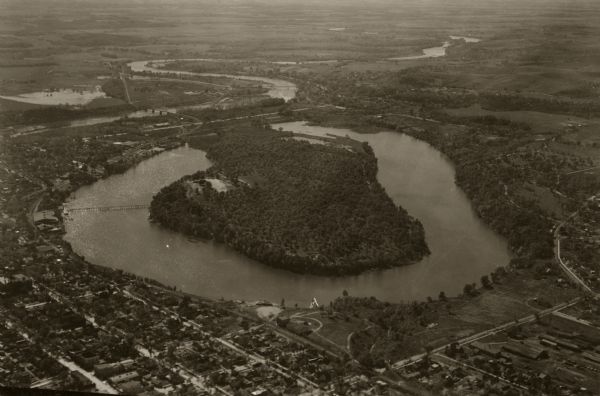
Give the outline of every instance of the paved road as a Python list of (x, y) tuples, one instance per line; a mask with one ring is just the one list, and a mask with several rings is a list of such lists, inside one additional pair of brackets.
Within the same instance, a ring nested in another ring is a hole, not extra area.
[(430, 122), (439, 124), (441, 122), (437, 120), (429, 118), (420, 117), (409, 114), (403, 113), (381, 113), (383, 114), (378, 114), (374, 115), (377, 117), (388, 116), (398, 116), (406, 118), (416, 119), (417, 120)]
[[(454, 341), (434, 349), (431, 353), (438, 353), (444, 351), (446, 347), (456, 342), (460, 346), (465, 345), (497, 333), (508, 330), (513, 327), (518, 326), (535, 321), (537, 317), (543, 317), (571, 306), (582, 300), (578, 297), (567, 302), (564, 302), (555, 306), (524, 317), (513, 321), (507, 322), (495, 327), (464, 338), (458, 341)], [(422, 353), (397, 362), (392, 365), (393, 368), (398, 369), (415, 363), (423, 359), (428, 354)]]
[[(562, 260), (561, 253), (561, 247), (560, 230), (572, 219), (578, 215), (580, 209), (570, 215), (567, 219), (563, 221), (556, 227), (554, 231), (555, 247), (555, 256), (556, 260), (560, 267), (567, 276), (571, 281), (579, 286), (585, 291), (592, 294), (597, 298), (598, 296), (572, 269), (568, 267), (566, 263)], [(592, 199), (596, 197), (594, 195), (588, 199)]]
[(102, 381), (91, 373), (85, 370), (73, 362), (60, 357), (56, 359), (58, 362), (72, 371), (78, 371), (92, 382), (96, 386), (97, 390), (104, 393), (113, 394), (120, 394), (117, 390), (108, 384)]
[(593, 166), (595, 167), (591, 167), (574, 171), (572, 171), (564, 174), (566, 175), (570, 175), (585, 172), (592, 170), (600, 169), (600, 166)]
[(571, 315), (562, 312), (558, 312), (558, 311), (553, 313), (553, 315), (578, 323), (582, 325), (590, 327), (600, 331), (600, 328), (596, 326), (590, 322), (586, 320), (577, 318)]
[[(65, 304), (74, 312), (84, 317), (86, 321), (94, 327), (103, 331), (109, 334), (113, 333), (111, 330), (117, 331), (121, 336), (127, 336), (130, 334), (119, 328), (113, 327), (109, 329), (105, 326), (98, 324), (93, 316), (81, 312), (69, 298), (59, 293), (55, 290), (42, 283), (34, 281), (34, 285), (40, 286), (47, 290), (50, 297), (56, 301)], [(190, 374), (182, 371), (181, 367), (173, 367), (163, 360), (159, 359), (155, 356), (146, 348), (137, 343), (134, 347), (140, 355), (152, 359), (155, 363), (164, 368), (189, 380), (193, 385), (202, 390), (208, 391), (204, 378), (200, 375), (194, 373)], [(80, 368), (76, 369), (95, 383), (97, 386), (101, 386), (104, 388), (98, 390), (105, 391), (102, 389), (114, 389), (102, 382), (98, 383), (99, 380), (93, 376), (94, 375)], [(119, 289), (126, 297), (133, 298), (142, 302), (145, 304), (145, 302), (129, 293), (129, 292), (119, 288)], [(74, 366), (79, 367), (70, 361), (64, 361)], [(64, 365), (63, 358), (60, 363)]]
[(122, 70), (119, 73), (120, 78), (123, 84), (125, 93), (126, 95), (127, 102), (128, 104), (132, 104), (132, 101), (129, 92), (126, 79), (126, 75), (122, 68)]
[(206, 85), (219, 87), (229, 89), (227, 90), (232, 90), (232, 87), (228, 85), (219, 84), (196, 80), (189, 79), (156, 77), (147, 77), (142, 79), (145, 81), (153, 81), (174, 82), (179, 83), (183, 82), (187, 84)]
[[(56, 360), (60, 364), (71, 371), (78, 371), (92, 382), (96, 387), (98, 391), (108, 394), (118, 394), (119, 392), (111, 386), (98, 378), (92, 373), (85, 370), (73, 362), (57, 355), (49, 351), (43, 346), (41, 346), (42, 351), (50, 357)], [(5, 320), (4, 324), (8, 327), (16, 331), (26, 340), (30, 343), (34, 343), (31, 338), (22, 327), (23, 326), (9, 320)]]
[(438, 354), (434, 354), (432, 357), (433, 360), (437, 362), (448, 366), (463, 367), (467, 369), (472, 371), (476, 371), (486, 376), (492, 377), (498, 380), (508, 384), (514, 387), (527, 391), (530, 389), (502, 377), (467, 364), (456, 360), (449, 357), (445, 355)]
[(179, 313), (168, 308), (154, 305), (152, 302), (132, 292), (122, 289), (122, 291), (127, 297), (134, 298), (139, 301), (148, 304), (163, 313), (177, 317), (181, 321), (195, 328), (204, 335), (230, 349), (244, 356), (251, 361), (258, 362), (266, 365), (278, 373), (286, 377), (295, 379), (304, 386), (308, 385), (316, 389), (319, 389), (319, 385), (297, 373), (292, 372), (287, 368), (275, 362), (254, 353), (248, 352), (236, 344), (233, 343), (220, 337), (217, 337), (203, 330), (202, 326), (195, 321), (184, 318), (179, 315)]

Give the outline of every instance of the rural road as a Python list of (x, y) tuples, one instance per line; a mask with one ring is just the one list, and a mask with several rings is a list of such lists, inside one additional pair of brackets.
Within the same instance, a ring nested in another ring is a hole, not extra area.
[[(555, 306), (524, 317), (513, 321), (507, 322), (495, 327), (450, 343), (441, 346), (431, 351), (432, 354), (442, 352), (446, 347), (455, 342), (460, 346), (468, 344), (486, 337), (509, 329), (513, 327), (536, 321), (536, 317), (543, 317), (571, 306), (579, 302), (581, 298), (578, 297), (567, 302), (564, 302)], [(402, 360), (398, 361), (392, 365), (393, 368), (398, 369), (415, 363), (423, 359), (428, 353), (421, 353)]]
[[(555, 247), (555, 254), (556, 260), (559, 265), (563, 271), (567, 275), (569, 279), (579, 286), (585, 291), (593, 295), (598, 299), (598, 295), (570, 268), (567, 265), (562, 259), (560, 250), (561, 248), (560, 230), (572, 219), (578, 215), (580, 209), (573, 213), (566, 219), (559, 224), (557, 226), (554, 231)], [(592, 195), (588, 200), (596, 197), (596, 195)]]

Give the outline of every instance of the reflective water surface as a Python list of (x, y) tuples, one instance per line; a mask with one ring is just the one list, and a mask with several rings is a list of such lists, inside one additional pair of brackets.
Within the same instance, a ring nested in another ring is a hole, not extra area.
[[(450, 296), (460, 293), (465, 283), (478, 281), (481, 276), (489, 273), (498, 266), (507, 264), (510, 258), (505, 241), (493, 232), (478, 219), (463, 192), (454, 185), (454, 168), (441, 154), (426, 143), (395, 132), (382, 132), (375, 134), (359, 134), (350, 130), (309, 126), (299, 121), (273, 126), (312, 135), (339, 134), (369, 142), (378, 158), (379, 171), (378, 178), (392, 199), (423, 223), (428, 244), (432, 253), (421, 262), (408, 266), (347, 277), (335, 278), (299, 275), (272, 268), (249, 259), (225, 246), (211, 242), (195, 241), (149, 222), (147, 209), (115, 212), (75, 212), (66, 224), (67, 232), (66, 238), (78, 252), (94, 263), (119, 268), (160, 281), (192, 293), (214, 298), (253, 300), (266, 299), (277, 302), (284, 297), (288, 303), (308, 304), (313, 297), (324, 303), (340, 295), (345, 288), (352, 295), (372, 296), (395, 302), (436, 297), (441, 290)], [(203, 151), (182, 147), (147, 160), (123, 174), (113, 176), (81, 189), (74, 193), (67, 205), (73, 207), (105, 206), (149, 203), (153, 194), (163, 186), (185, 175), (211, 166)]]

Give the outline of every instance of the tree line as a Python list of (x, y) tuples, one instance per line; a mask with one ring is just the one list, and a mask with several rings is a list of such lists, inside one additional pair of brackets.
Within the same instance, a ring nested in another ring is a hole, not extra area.
[[(248, 127), (241, 130), (222, 132), (219, 139), (207, 148), (208, 158), (216, 164), (206, 171), (187, 176), (161, 190), (153, 199), (150, 210), (152, 220), (172, 229), (194, 236), (223, 242), (252, 258), (269, 265), (296, 272), (324, 275), (345, 275), (359, 273), (369, 269), (388, 268), (420, 260), (428, 252), (422, 225), (402, 208), (396, 206), (376, 179), (377, 162), (368, 144), (358, 145), (362, 150), (352, 151), (330, 145), (312, 144), (291, 139), (290, 135), (266, 129)], [(206, 178), (219, 178), (232, 184), (225, 193), (215, 190)]]

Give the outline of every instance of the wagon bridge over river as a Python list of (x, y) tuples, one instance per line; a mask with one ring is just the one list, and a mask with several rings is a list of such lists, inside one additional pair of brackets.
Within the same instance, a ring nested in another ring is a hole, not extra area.
[(148, 209), (150, 204), (135, 204), (133, 205), (106, 206), (75, 207), (71, 208), (65, 207), (62, 211), (67, 214), (73, 213), (84, 212), (97, 212), (120, 211), (131, 210)]

